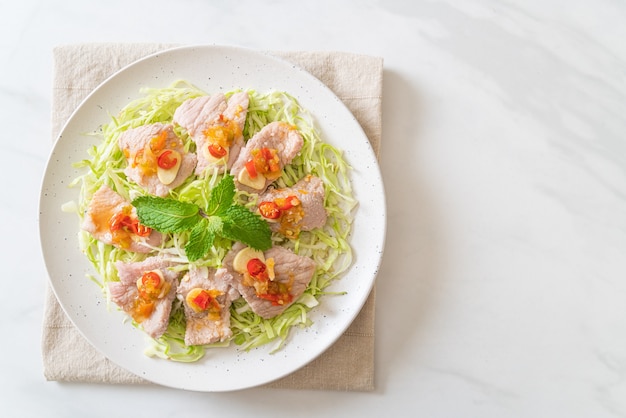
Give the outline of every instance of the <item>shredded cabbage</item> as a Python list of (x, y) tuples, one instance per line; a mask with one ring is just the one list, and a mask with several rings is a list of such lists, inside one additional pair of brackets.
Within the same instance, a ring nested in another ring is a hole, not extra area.
[[(277, 181), (279, 187), (291, 186), (307, 174), (312, 174), (321, 178), (325, 186), (325, 202), (328, 218), (325, 226), (309, 232), (301, 232), (297, 239), (291, 240), (277, 234), (272, 235), (273, 243), (292, 249), (297, 254), (310, 257), (317, 263), (316, 272), (304, 294), (280, 315), (270, 319), (264, 319), (253, 313), (243, 298), (234, 301), (231, 307), (232, 342), (246, 350), (272, 343), (271, 351), (280, 350), (293, 327), (306, 327), (312, 324), (308, 312), (320, 303), (320, 297), (328, 293), (324, 290), (348, 269), (352, 262), (352, 252), (348, 239), (357, 202), (353, 196), (349, 175), (350, 169), (340, 150), (322, 140), (311, 115), (288, 93), (276, 91), (262, 93), (248, 89), (249, 105), (243, 138), (248, 139), (270, 122), (281, 121), (296, 126), (304, 141), (303, 148)], [(102, 140), (88, 150), (89, 157), (74, 165), (87, 171), (71, 184), (80, 187), (78, 202), (64, 204), (64, 210), (77, 212), (81, 221), (92, 195), (105, 183), (129, 200), (143, 193), (140, 187), (126, 178), (123, 171), (127, 161), (117, 144), (118, 135), (127, 129), (158, 122), (171, 122), (174, 112), (185, 100), (208, 94), (186, 81), (178, 81), (167, 87), (142, 89), (142, 96), (127, 105), (95, 134)], [(206, 349), (228, 343), (189, 347), (184, 344), (185, 320), (182, 303), (175, 299), (168, 329), (163, 336), (150, 342), (145, 355), (185, 362), (193, 362), (203, 357)], [(80, 247), (94, 268), (97, 274), (89, 277), (101, 287), (106, 299), (110, 302), (107, 283), (119, 280), (114, 264), (118, 261), (130, 262), (144, 260), (147, 255), (128, 252), (96, 240), (84, 230), (79, 235)], [(192, 176), (171, 193), (171, 197), (206, 207), (211, 190), (223, 176), (214, 171), (201, 178)], [(181, 264), (180, 269), (188, 269), (190, 264), (182, 250), (188, 237), (184, 233), (171, 235), (155, 252)], [(219, 238), (207, 256), (193, 263), (197, 266), (219, 267), (232, 242)], [(236, 197), (239, 203), (251, 206), (255, 205), (256, 195), (238, 191)], [(195, 151), (195, 144), (182, 129), (174, 127), (187, 150)], [(225, 94), (231, 96), (234, 90)]]

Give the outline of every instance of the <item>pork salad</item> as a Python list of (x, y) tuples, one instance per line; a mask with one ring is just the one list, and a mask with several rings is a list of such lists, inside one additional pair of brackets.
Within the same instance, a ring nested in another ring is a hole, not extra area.
[(80, 188), (78, 203), (73, 206), (80, 218), (79, 245), (97, 272), (90, 278), (100, 285), (111, 309), (122, 309), (131, 321), (151, 338), (146, 354), (185, 362), (200, 360), (208, 348), (235, 344), (246, 350), (272, 342), (271, 351), (279, 350), (293, 328), (311, 325), (308, 313), (318, 305), (328, 286), (348, 269), (353, 259), (348, 239), (357, 203), (352, 194), (349, 176), (350, 168), (339, 149), (323, 141), (311, 115), (289, 93), (248, 91), (206, 92), (183, 80), (166, 87), (146, 89), (97, 132), (99, 143), (88, 150), (88, 158), (75, 164), (85, 172), (71, 184)]

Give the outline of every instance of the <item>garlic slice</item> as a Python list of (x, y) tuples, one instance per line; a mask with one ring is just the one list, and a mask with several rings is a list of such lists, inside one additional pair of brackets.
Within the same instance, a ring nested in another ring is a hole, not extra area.
[(175, 180), (181, 165), (182, 159), (181, 154), (174, 150), (168, 150), (171, 151), (171, 158), (175, 158), (176, 162), (174, 166), (168, 169), (164, 169), (157, 165), (157, 174), (159, 181), (165, 185), (169, 185)]
[(261, 190), (265, 187), (266, 179), (264, 175), (258, 172), (256, 178), (251, 178), (246, 168), (242, 168), (237, 177), (238, 182), (242, 184), (257, 190)]

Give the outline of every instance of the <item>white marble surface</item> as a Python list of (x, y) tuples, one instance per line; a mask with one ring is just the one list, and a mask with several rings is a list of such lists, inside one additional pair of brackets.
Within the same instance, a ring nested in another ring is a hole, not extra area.
[[(4, 268), (1, 297), (0, 402), (3, 417), (170, 416), (195, 412), (215, 416), (294, 416), (555, 417), (626, 417), (626, 24), (626, 2), (612, 0), (324, 1), (92, 1), (8, 0), (0, 5), (3, 23), (0, 27), (0, 100), (2, 111), (2, 257)], [(378, 283), (375, 393), (320, 392), (254, 389), (231, 393), (192, 393), (157, 387), (128, 387), (46, 382), (41, 372), (40, 337), (46, 272), (38, 248), (37, 209), (38, 191), (50, 143), (51, 49), (56, 44), (90, 41), (133, 41), (224, 44), (275, 50), (338, 50), (382, 56), (385, 60), (382, 170), (386, 184), (389, 211), (388, 242)]]

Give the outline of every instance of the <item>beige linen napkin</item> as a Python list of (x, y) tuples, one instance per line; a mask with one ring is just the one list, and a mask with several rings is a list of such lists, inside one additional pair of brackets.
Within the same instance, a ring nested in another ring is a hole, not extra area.
[[(163, 44), (81, 44), (61, 46), (54, 49), (54, 68), (52, 114), (52, 133), (54, 139), (71, 113), (90, 92), (109, 76), (124, 66), (147, 55), (174, 46)], [(363, 127), (377, 155), (379, 151), (381, 136), (382, 58), (336, 52), (272, 52), (302, 67), (324, 82), (349, 108)], [(286, 377), (265, 386), (276, 388), (368, 391), (374, 389), (374, 308), (375, 290), (371, 295), (357, 318), (340, 339), (328, 350), (308, 365)], [(44, 374), (47, 380), (101, 383), (148, 383), (141, 378), (114, 364), (93, 348), (75, 328), (60, 307), (52, 291), (47, 287), (43, 324), (42, 347)]]

